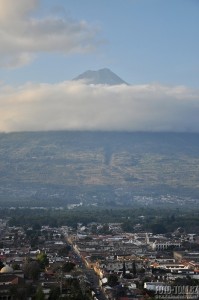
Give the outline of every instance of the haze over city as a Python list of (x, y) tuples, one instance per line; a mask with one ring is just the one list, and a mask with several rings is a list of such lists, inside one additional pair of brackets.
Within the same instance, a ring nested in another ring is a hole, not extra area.
[[(47, 130), (102, 130), (199, 132), (199, 101), (198, 78), (199, 72), (198, 57), (199, 43), (197, 38), (199, 33), (198, 6), (198, 0), (177, 0), (171, 1), (145, 0), (107, 1), (95, 1), (87, 0), (83, 2), (75, 0), (62, 1), (36, 0), (6, 0), (0, 0), (1, 11), (0, 16), (1, 27), (0, 36), (1, 40), (0, 55), (0, 132)], [(127, 84), (110, 85), (106, 84), (90, 84), (83, 80), (71, 81), (77, 76), (87, 70), (98, 70), (108, 68), (122, 78)]]

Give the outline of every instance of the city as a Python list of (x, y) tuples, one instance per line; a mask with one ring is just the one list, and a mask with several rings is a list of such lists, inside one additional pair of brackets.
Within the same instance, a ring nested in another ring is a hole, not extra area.
[(199, 235), (195, 233), (189, 234), (181, 228), (177, 228), (172, 234), (154, 234), (150, 232), (144, 232), (137, 223), (133, 233), (123, 231), (121, 223), (90, 223), (86, 226), (78, 222), (76, 228), (68, 226), (55, 227), (45, 226), (34, 226), (27, 228), (8, 225), (7, 220), (1, 220), (0, 271), (0, 299), (52, 299), (91, 299), (108, 300), (147, 299), (198, 299), (199, 293), (198, 289), (199, 277)]

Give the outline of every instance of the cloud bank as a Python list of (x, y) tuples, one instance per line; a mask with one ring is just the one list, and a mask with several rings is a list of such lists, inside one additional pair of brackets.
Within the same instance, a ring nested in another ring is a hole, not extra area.
[(155, 84), (130, 86), (124, 85), (113, 86), (99, 85), (87, 85), (82, 82), (76, 81), (69, 81), (56, 84), (28, 84), (15, 88), (3, 85), (0, 86), (0, 131), (6, 132), (17, 131), (61, 130), (116, 130), (139, 131), (184, 131), (199, 132), (199, 90), (192, 90), (182, 86), (171, 87)]
[(75, 21), (68, 18), (62, 18), (54, 16), (48, 16), (44, 18), (36, 18), (31, 15), (38, 7), (40, 0), (0, 0), (0, 46), (0, 67), (6, 67), (11, 68), (20, 67), (28, 63), (39, 53), (43, 52), (69, 54), (74, 53), (86, 53), (94, 50), (97, 44), (96, 35), (97, 34), (96, 29), (91, 28), (85, 21)]

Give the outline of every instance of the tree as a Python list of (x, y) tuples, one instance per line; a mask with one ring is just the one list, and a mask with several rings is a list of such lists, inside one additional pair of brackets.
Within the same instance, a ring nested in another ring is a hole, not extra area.
[(20, 270), (20, 265), (17, 263), (13, 263), (12, 266), (13, 270)]
[(132, 268), (132, 272), (135, 277), (137, 273), (137, 271), (135, 261), (133, 261)]
[(91, 227), (91, 232), (92, 234), (96, 234), (97, 232), (97, 225), (95, 224), (94, 223)]
[(38, 223), (34, 223), (32, 227), (33, 229), (33, 231), (40, 231), (41, 229), (41, 225)]
[(75, 266), (75, 264), (71, 262), (67, 262), (63, 264), (62, 269), (63, 272), (69, 272), (73, 270)]
[(125, 232), (133, 232), (134, 230), (134, 226), (133, 222), (129, 220), (125, 220), (122, 224), (122, 230)]
[(53, 287), (55, 288), (51, 289), (49, 296), (49, 300), (58, 300), (60, 296), (60, 288), (58, 287)]
[(113, 286), (117, 285), (118, 283), (118, 279), (117, 275), (113, 274), (110, 274), (108, 277), (108, 285)]
[(49, 261), (49, 260), (46, 253), (42, 252), (38, 254), (37, 253), (36, 259), (42, 269), (44, 269), (47, 265), (48, 267)]
[(13, 286), (10, 286), (9, 293), (12, 298), (13, 296), (13, 299), (18, 299), (18, 294), (17, 287), (15, 285), (11, 285)]
[(30, 279), (37, 280), (39, 276), (40, 271), (40, 267), (39, 263), (35, 261), (30, 261), (32, 262), (26, 262), (24, 266), (24, 273), (26, 277)]
[(110, 231), (109, 226), (106, 222), (106, 225), (105, 223), (99, 231), (100, 234), (110, 234)]
[(0, 268), (1, 270), (4, 266), (3, 262), (0, 260)]
[(45, 295), (41, 286), (40, 285), (37, 289), (35, 297), (35, 300), (45, 300)]
[(165, 226), (161, 223), (156, 223), (151, 226), (151, 227), (153, 234), (163, 234), (167, 232), (167, 230)]
[(126, 266), (124, 261), (123, 263), (123, 277), (125, 277), (126, 273)]
[(61, 256), (68, 256), (69, 252), (71, 248), (70, 246), (65, 246), (61, 247), (58, 251), (58, 255)]

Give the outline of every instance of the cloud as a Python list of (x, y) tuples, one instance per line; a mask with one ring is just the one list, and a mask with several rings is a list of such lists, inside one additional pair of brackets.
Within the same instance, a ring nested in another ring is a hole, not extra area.
[(56, 130), (117, 130), (140, 131), (191, 131), (199, 132), (199, 90), (192, 90), (182, 86), (171, 87), (155, 84), (130, 86), (124, 85), (113, 86), (99, 85), (87, 85), (81, 82), (70, 81), (56, 84), (34, 84), (30, 83), (16, 88), (6, 86), (2, 83), (0, 87), (0, 131), (6, 132), (15, 131)]
[(15, 1), (11, 0), (0, 0), (0, 39), (1, 43), (0, 52), (0, 67), (5, 67), (12, 68), (21, 66), (27, 64), (34, 58), (36, 54), (45, 52), (54, 53), (70, 54), (73, 53), (84, 53), (93, 51), (98, 43), (96, 37), (97, 31), (84, 21), (75, 21), (65, 17), (49, 16), (41, 18), (35, 18), (32, 14), (38, 7), (40, 0), (19, 0)]

